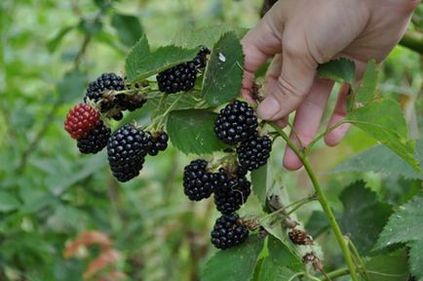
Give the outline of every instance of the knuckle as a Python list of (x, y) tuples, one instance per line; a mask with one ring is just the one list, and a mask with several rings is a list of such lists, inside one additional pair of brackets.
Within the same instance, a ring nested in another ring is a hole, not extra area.
[(302, 94), (301, 90), (297, 88), (294, 84), (291, 83), (281, 74), (278, 78), (276, 85), (277, 91), (279, 94), (278, 96), (283, 97), (281, 96), (297, 99), (301, 99), (302, 95)]

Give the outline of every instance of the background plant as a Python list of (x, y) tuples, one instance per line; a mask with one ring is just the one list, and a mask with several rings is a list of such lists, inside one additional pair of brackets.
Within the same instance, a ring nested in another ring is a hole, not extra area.
[[(2, 280), (80, 280), (91, 262), (98, 257), (101, 250), (86, 245), (77, 258), (64, 259), (65, 247), (87, 230), (96, 230), (107, 234), (121, 257), (93, 278), (99, 279), (114, 271), (124, 272), (130, 280), (162, 280), (173, 275), (175, 280), (199, 280), (202, 271), (205, 280), (213, 280), (235, 268), (244, 268), (244, 272), (231, 275), (238, 280), (273, 280), (275, 274), (287, 280), (297, 273), (308, 272), (301, 260), (303, 246), (294, 249), (285, 232), (271, 221), (267, 223), (270, 235), (266, 243), (268, 249), (261, 252), (263, 240), (258, 239), (232, 251), (218, 253), (205, 265), (214, 250), (209, 247), (208, 237), (215, 215), (210, 202), (192, 205), (183, 196), (181, 179), (183, 166), (191, 159), (171, 149), (149, 162), (138, 179), (125, 185), (118, 185), (111, 177), (104, 154), (92, 157), (80, 157), (73, 142), (65, 136), (62, 127), (63, 117), (71, 104), (80, 99), (87, 82), (106, 70), (124, 71), (124, 60), (130, 48), (146, 32), (152, 47), (174, 43), (188, 47), (206, 43), (214, 45), (223, 33), (221, 27), (209, 29), (206, 37), (172, 38), (190, 26), (201, 27), (219, 22), (235, 26), (251, 26), (257, 19), (260, 2), (248, 1), (209, 1), (202, 3), (191, 1), (124, 1), (113, 3), (98, 1), (59, 2), (55, 1), (2, 1), (0, 8), (2, 47), (0, 81), (1, 102), (0, 107), (1, 160), (0, 233), (1, 248), (0, 259)], [(417, 11), (410, 29), (402, 43), (403, 47), (396, 48), (383, 66), (379, 88), (385, 100), (381, 109), (369, 102), (372, 123), (379, 121), (397, 135), (367, 135), (378, 130), (366, 128), (357, 113), (351, 117), (363, 130), (353, 129), (341, 146), (329, 150), (317, 141), (310, 155), (311, 165), (345, 234), (353, 241), (365, 267), (369, 280), (411, 280), (410, 269), (416, 280), (421, 279), (421, 232), (415, 222), (419, 217), (421, 174), (384, 146), (376, 145), (375, 138), (399, 152), (403, 159), (415, 166), (414, 155), (406, 138), (406, 124), (413, 138), (418, 138), (421, 124), (421, 42), (419, 30), (421, 13)], [(288, 173), (281, 171), (278, 150), (282, 150), (284, 142), (279, 137), (267, 176), (255, 175), (257, 199), (251, 199), (240, 214), (257, 215), (263, 224), (276, 217), (286, 223), (286, 216), (283, 211), (269, 217), (259, 212), (266, 195), (278, 195), (283, 206), (268, 203), (272, 207), (293, 206), (288, 211), (310, 201), (295, 212), (290, 219), (305, 223), (305, 228), (322, 248), (324, 269), (331, 278), (349, 274), (334, 237), (316, 200), (307, 200), (313, 192), (304, 172)], [(124, 118), (148, 122), (147, 108)], [(391, 100), (399, 100), (406, 122), (401, 121), (399, 108)], [(421, 142), (417, 141), (416, 158), (422, 160)], [(397, 221), (391, 214), (396, 211), (404, 220)], [(375, 81), (374, 74), (368, 73), (369, 81)], [(309, 271), (319, 278), (326, 278), (317, 272)], [(388, 221), (387, 227), (378, 240), (379, 234)], [(340, 71), (327, 71), (332, 75)], [(209, 98), (214, 96), (211, 88)], [(347, 79), (342, 75), (336, 79)]]

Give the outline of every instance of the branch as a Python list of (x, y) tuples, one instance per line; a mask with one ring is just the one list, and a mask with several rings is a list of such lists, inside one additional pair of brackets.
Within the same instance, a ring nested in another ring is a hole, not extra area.
[(399, 43), (399, 45), (400, 45), (409, 49), (413, 51), (423, 55), (423, 34), (419, 32), (410, 30), (405, 33), (405, 34)]
[(304, 153), (300, 150), (298, 148), (282, 129), (275, 124), (271, 123), (270, 124), (279, 134), (286, 142), (287, 144), (294, 152), (299, 158), (303, 164), (306, 171), (312, 183), (317, 196), (321, 206), (330, 224), (339, 245), (343, 254), (344, 258), (349, 270), (352, 281), (359, 281), (355, 265), (353, 261), (351, 253), (347, 243), (341, 230), (337, 222), (334, 214), (329, 204), (329, 202), (320, 185), (314, 172), (308, 159)]

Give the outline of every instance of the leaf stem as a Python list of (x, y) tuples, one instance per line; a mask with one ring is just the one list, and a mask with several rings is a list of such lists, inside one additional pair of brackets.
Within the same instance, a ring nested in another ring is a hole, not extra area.
[(333, 212), (330, 207), (329, 202), (324, 193), (318, 181), (309, 161), (304, 152), (299, 149), (287, 135), (284, 131), (275, 124), (271, 122), (270, 124), (280, 135), (286, 142), (289, 147), (294, 151), (299, 158), (303, 164), (306, 171), (312, 183), (318, 199), (334, 233), (342, 252), (346, 263), (350, 272), (350, 275), (353, 281), (359, 281), (357, 274), (355, 265), (353, 261), (351, 253), (347, 243), (337, 222)]

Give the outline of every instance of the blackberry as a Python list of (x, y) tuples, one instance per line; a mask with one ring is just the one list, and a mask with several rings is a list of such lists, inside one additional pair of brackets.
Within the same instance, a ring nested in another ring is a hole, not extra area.
[(109, 94), (109, 91), (120, 91), (125, 89), (125, 83), (123, 78), (114, 73), (102, 73), (94, 82), (89, 83), (84, 100), (86, 102), (88, 98), (96, 102), (100, 101), (100, 107), (102, 112), (105, 112), (113, 108), (115, 104), (114, 96)]
[(166, 93), (176, 93), (182, 91), (189, 91), (194, 87), (196, 79), (197, 69), (195, 64), (192, 60), (188, 62), (182, 63), (159, 73), (156, 78), (158, 85), (160, 91)]
[(112, 118), (117, 121), (119, 121), (123, 119), (123, 113), (120, 111), (117, 112), (112, 115)]
[(158, 132), (160, 133), (153, 134), (151, 137), (151, 146), (148, 152), (149, 155), (154, 156), (158, 154), (159, 152), (160, 151), (165, 151), (168, 145), (167, 143), (169, 138), (168, 137), (167, 133), (163, 132)]
[(308, 235), (305, 231), (297, 229), (292, 229), (288, 234), (289, 237), (292, 242), (297, 245), (308, 245), (313, 244), (312, 238)]
[(136, 110), (140, 108), (145, 104), (147, 100), (141, 95), (137, 94), (129, 95), (122, 94), (118, 94), (117, 96), (116, 94), (116, 100), (119, 107), (123, 110), (128, 110), (131, 112)]
[(83, 137), (93, 128), (100, 122), (100, 115), (98, 111), (90, 105), (81, 103), (73, 107), (68, 113), (65, 120), (64, 125), (65, 130), (69, 133), (72, 138), (77, 139)]
[(239, 220), (239, 216), (235, 213), (223, 215), (216, 220), (214, 227), (211, 233), (211, 241), (213, 245), (217, 248), (221, 249), (225, 249), (233, 247), (242, 243), (248, 238), (249, 232), (246, 226), (244, 226)]
[(243, 142), (238, 146), (237, 151), (238, 159), (241, 166), (251, 171), (259, 168), (260, 166), (265, 165), (270, 155), (272, 144), (271, 139), (267, 136), (263, 136), (261, 137), (256, 134), (254, 134), (247, 140)]
[(90, 130), (87, 135), (77, 140), (77, 146), (80, 152), (86, 154), (90, 154), (90, 153), (94, 154), (100, 151), (107, 145), (111, 132), (110, 128), (104, 125), (104, 124), (101, 120), (97, 126)]
[(220, 171), (218, 180), (216, 181), (220, 184), (215, 188), (214, 195), (214, 199), (217, 210), (224, 214), (228, 214), (232, 213), (236, 211), (245, 203), (249, 196), (251, 192), (251, 184), (245, 177), (241, 177), (229, 178)]
[(109, 139), (107, 146), (109, 164), (113, 174), (118, 181), (125, 182), (133, 178), (138, 175), (143, 166), (145, 156), (150, 148), (151, 143), (149, 134), (141, 130), (139, 130), (132, 125), (127, 124), (115, 131)]
[(219, 139), (228, 144), (232, 144), (233, 145), (246, 140), (253, 134), (255, 134), (258, 125), (257, 118), (253, 109), (245, 102), (236, 100), (225, 107), (221, 110), (219, 114), (215, 123), (215, 132)]
[(195, 57), (193, 61), (197, 69), (201, 69), (206, 67), (207, 61), (207, 57), (211, 52), (207, 47), (203, 46), (202, 46), (196, 57)]
[(216, 182), (216, 174), (207, 171), (208, 161), (201, 159), (191, 161), (191, 163), (184, 168), (183, 184), (184, 188), (184, 193), (190, 200), (195, 201), (199, 201), (208, 198), (213, 192), (215, 188)]

